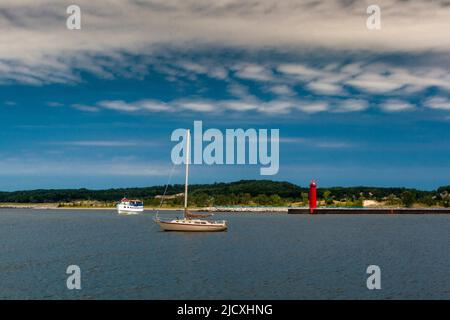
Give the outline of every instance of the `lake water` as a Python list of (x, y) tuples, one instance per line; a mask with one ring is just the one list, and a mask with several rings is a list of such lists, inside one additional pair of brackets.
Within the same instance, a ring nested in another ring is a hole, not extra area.
[[(175, 233), (163, 232), (152, 222), (153, 212), (137, 216), (118, 216), (113, 210), (41, 210), (1, 209), (0, 214), (0, 298), (7, 299), (202, 299), (450, 299), (450, 216), (440, 215), (378, 215), (323, 215), (319, 216), (274, 214), (216, 214), (216, 218), (229, 220), (229, 231), (220, 233)], [(373, 264), (381, 267), (381, 290), (368, 290), (366, 286), (366, 267)], [(81, 268), (81, 290), (68, 290), (66, 286), (66, 267), (73, 264)], [(178, 213), (170, 212), (162, 215), (174, 216)]]

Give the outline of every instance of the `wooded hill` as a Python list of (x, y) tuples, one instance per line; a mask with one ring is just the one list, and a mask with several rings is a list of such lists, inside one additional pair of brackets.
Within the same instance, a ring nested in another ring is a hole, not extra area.
[[(303, 202), (307, 201), (308, 188), (299, 186), (291, 183), (267, 180), (243, 180), (229, 183), (195, 184), (190, 186), (190, 204), (199, 206), (218, 205), (284, 205), (294, 202)], [(8, 192), (0, 192), (0, 202), (5, 203), (66, 203), (78, 201), (88, 201), (111, 202), (119, 201), (123, 197), (143, 199), (147, 205), (157, 205), (161, 198), (155, 197), (164, 193), (165, 186), (154, 186), (141, 188), (124, 188), (100, 190), (78, 189), (44, 189)], [(362, 187), (340, 187), (318, 188), (318, 198), (324, 200), (330, 204), (337, 201), (352, 203), (356, 203), (362, 199), (370, 199), (380, 201), (398, 202), (408, 206), (418, 202), (428, 205), (439, 205), (448, 206), (450, 186), (443, 186), (434, 191), (426, 191), (408, 188)], [(167, 195), (176, 195), (184, 192), (184, 185), (169, 185), (167, 189)], [(167, 200), (170, 205), (182, 205), (182, 197), (175, 197)]]

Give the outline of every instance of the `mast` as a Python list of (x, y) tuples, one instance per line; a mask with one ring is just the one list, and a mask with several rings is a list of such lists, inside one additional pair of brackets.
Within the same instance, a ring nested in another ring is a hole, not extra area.
[(184, 218), (186, 218), (186, 213), (188, 202), (188, 183), (189, 171), (190, 151), (190, 129), (186, 129), (186, 154), (185, 159), (186, 163), (185, 182), (184, 209)]

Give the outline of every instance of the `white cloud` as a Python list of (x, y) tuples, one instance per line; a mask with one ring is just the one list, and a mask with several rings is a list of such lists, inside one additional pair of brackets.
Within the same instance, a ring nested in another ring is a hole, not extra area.
[(317, 93), (326, 94), (338, 94), (342, 92), (342, 87), (336, 84), (327, 82), (319, 81), (314, 81), (316, 82), (312, 82), (308, 83), (307, 87), (311, 90)]
[(429, 108), (443, 110), (450, 110), (450, 100), (446, 99), (448, 98), (440, 97), (434, 97), (425, 101), (425, 106)]
[(241, 65), (235, 66), (236, 73), (234, 74), (238, 77), (243, 79), (259, 81), (271, 81), (273, 80), (273, 76), (270, 70), (263, 66), (255, 64), (243, 64), (245, 65)]
[(289, 86), (285, 85), (276, 85), (269, 87), (269, 91), (275, 94), (282, 96), (291, 96), (295, 95), (295, 93)]
[(321, 75), (320, 71), (319, 71), (307, 66), (299, 64), (282, 64), (280, 65), (279, 65), (277, 70), (282, 73), (308, 79)]
[(395, 90), (399, 89), (404, 85), (391, 78), (382, 76), (378, 74), (362, 74), (354, 79), (347, 81), (346, 84), (353, 86), (365, 91), (375, 93), (382, 93), (391, 92)]
[(389, 93), (396, 90), (401, 90), (408, 93), (420, 91), (428, 87), (435, 86), (450, 90), (450, 76), (445, 67), (441, 66), (424, 68), (420, 67), (415, 68), (414, 65), (408, 69), (379, 63), (377, 64), (369, 65), (359, 70), (359, 74), (347, 81), (346, 84), (370, 93)]
[(178, 63), (178, 65), (186, 71), (193, 73), (206, 75), (212, 78), (220, 79), (222, 80), (227, 78), (228, 76), (228, 70), (225, 68), (219, 65), (215, 65), (210, 63), (210, 62), (206, 64), (201, 64), (190, 61), (183, 61)]
[(151, 100), (141, 100), (136, 103), (135, 106), (146, 110), (158, 112), (159, 111), (164, 111), (168, 112), (173, 111), (173, 109), (165, 103), (157, 101)]
[(247, 100), (250, 100), (255, 98), (250, 94), (248, 87), (236, 82), (233, 82), (227, 86), (227, 90), (232, 96)]
[[(450, 8), (444, 1), (424, 1), (381, 0), (377, 3), (382, 9), (382, 29), (378, 32), (368, 31), (365, 25), (367, 2), (328, 0), (309, 1), (289, 0), (281, 2), (273, 0), (257, 0), (250, 2), (235, 0), (202, 1), (168, 0), (137, 1), (133, 0), (78, 0), (77, 4), (82, 8), (82, 30), (70, 31), (65, 28), (66, 7), (56, 0), (16, 0), (0, 2), (0, 28), (6, 32), (0, 32), (0, 84), (15, 81), (28, 84), (62, 83), (80, 81), (78, 74), (73, 72), (73, 68), (87, 70), (105, 78), (113, 77), (112, 67), (126, 65), (127, 54), (150, 54), (167, 47), (175, 48), (177, 52), (209, 47), (207, 46), (243, 49), (252, 51), (269, 48), (289, 52), (296, 52), (305, 48), (376, 52), (396, 51), (411, 52), (439, 52), (448, 53), (450, 46), (448, 35)], [(287, 74), (310, 78), (316, 75), (307, 65), (281, 65), (278, 71)], [(261, 81), (270, 80), (270, 75), (255, 67), (249, 67), (238, 72), (239, 76)], [(200, 65), (184, 65), (192, 72), (198, 72), (224, 79), (227, 73), (224, 69), (204, 68)], [(374, 79), (355, 79), (354, 85), (382, 90), (390, 90)], [(146, 73), (142, 68), (135, 67), (131, 73)], [(99, 56), (111, 58), (100, 62), (92, 57)]]
[(124, 101), (117, 100), (115, 101), (99, 101), (98, 105), (104, 108), (110, 109), (118, 111), (129, 112), (133, 112), (139, 110), (139, 107), (135, 105), (124, 102)]
[(226, 109), (237, 111), (245, 111), (254, 110), (258, 108), (258, 103), (255, 103), (243, 101), (224, 101), (219, 104), (222, 106)]
[(380, 105), (381, 109), (387, 112), (394, 112), (405, 111), (414, 109), (414, 106), (410, 103), (398, 100), (388, 100)]
[(300, 110), (306, 113), (314, 113), (327, 111), (329, 110), (329, 106), (327, 103), (321, 102), (323, 103), (317, 103), (303, 104), (301, 103), (296, 107)]
[(192, 111), (201, 112), (210, 112), (215, 111), (217, 110), (213, 103), (206, 102), (200, 101), (189, 101), (184, 102), (180, 102), (178, 103), (181, 107)]
[(278, 100), (273, 100), (273, 101), (262, 103), (259, 104), (257, 110), (260, 112), (267, 114), (273, 114), (277, 115), (282, 114), (286, 114), (290, 112), (293, 106), (291, 102), (290, 101)]
[[(129, 112), (133, 113), (140, 112), (178, 112), (184, 110), (188, 110), (203, 113), (222, 113), (228, 110), (238, 112), (254, 111), (266, 114), (275, 115), (280, 115), (289, 113), (298, 110), (305, 113), (330, 112), (357, 112), (362, 111), (368, 108), (368, 104), (365, 100), (351, 99), (335, 102), (333, 109), (328, 102), (321, 101), (311, 102), (305, 101), (301, 99), (283, 99), (281, 98), (268, 101), (254, 100), (225, 100), (209, 101), (201, 99), (189, 99), (175, 100), (165, 103), (148, 100), (141, 100), (127, 103), (123, 101), (100, 101), (94, 106), (88, 106), (76, 105), (72, 106), (84, 111), (91, 111), (90, 108), (95, 108), (95, 112), (101, 108), (110, 109), (122, 112)], [(84, 110), (84, 107), (89, 109)]]

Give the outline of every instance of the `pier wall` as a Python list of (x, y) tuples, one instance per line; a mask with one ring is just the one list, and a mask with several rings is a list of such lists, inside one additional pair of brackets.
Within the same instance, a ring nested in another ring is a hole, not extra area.
[[(424, 208), (315, 208), (313, 214), (450, 214), (450, 209), (442, 208), (444, 209)], [(288, 208), (288, 214), (310, 214), (309, 208)]]

